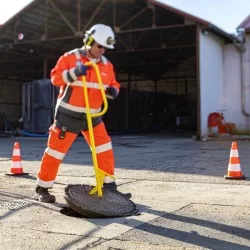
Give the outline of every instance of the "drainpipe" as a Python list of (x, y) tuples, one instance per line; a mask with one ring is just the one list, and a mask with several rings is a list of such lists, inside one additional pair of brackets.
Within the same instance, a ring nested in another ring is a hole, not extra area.
[(245, 33), (244, 29), (241, 29), (237, 30), (240, 36), (242, 42), (238, 43), (235, 41), (234, 40), (234, 45), (235, 45), (237, 49), (240, 54), (240, 74), (241, 92), (241, 110), (244, 116), (245, 116), (249, 119), (247, 119), (248, 123), (248, 131), (249, 129), (249, 121), (250, 113), (246, 111), (245, 98), (244, 89), (244, 85), (245, 81), (244, 76), (245, 71), (244, 70), (244, 54), (246, 51), (245, 37)]
[(240, 62), (241, 72), (240, 76), (241, 80), (240, 78), (241, 84), (241, 108), (242, 112), (246, 117), (250, 117), (250, 112), (249, 114), (246, 110), (245, 103), (244, 85), (244, 79), (243, 74), (244, 76), (243, 60), (243, 53), (246, 51), (240, 51)]

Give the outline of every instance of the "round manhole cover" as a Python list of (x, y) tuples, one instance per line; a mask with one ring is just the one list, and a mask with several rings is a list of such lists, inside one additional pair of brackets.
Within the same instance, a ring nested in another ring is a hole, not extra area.
[(91, 195), (88, 193), (91, 191), (92, 187), (88, 185), (70, 185), (65, 188), (65, 195), (64, 197), (70, 207), (77, 212), (89, 218), (121, 217), (128, 216), (135, 214), (137, 211), (136, 205), (130, 200), (123, 196), (118, 192), (113, 191), (105, 189), (103, 189), (103, 194), (100, 198), (97, 194)]

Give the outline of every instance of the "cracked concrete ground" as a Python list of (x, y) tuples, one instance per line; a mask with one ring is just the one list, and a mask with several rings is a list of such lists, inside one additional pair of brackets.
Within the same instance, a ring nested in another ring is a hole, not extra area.
[[(133, 193), (132, 199), (139, 209), (138, 214), (128, 217), (100, 219), (91, 219), (72, 217), (64, 215), (60, 212), (66, 203), (63, 197), (65, 187), (69, 184), (95, 184), (95, 178), (89, 148), (82, 137), (78, 137), (61, 165), (57, 180), (52, 192), (57, 197), (57, 202), (53, 204), (45, 204), (38, 202), (33, 199), (36, 175), (43, 152), (46, 146), (46, 139), (21, 137), (0, 139), (0, 235), (1, 249), (134, 249), (224, 249), (243, 250), (250, 249), (250, 186), (249, 182), (250, 172), (250, 142), (246, 140), (238, 141), (242, 172), (246, 176), (246, 180), (225, 180), (224, 176), (227, 172), (231, 141), (212, 141), (200, 142), (194, 141), (189, 137), (179, 137), (161, 135), (127, 136), (112, 136), (116, 160), (116, 176), (120, 191)], [(15, 141), (20, 142), (23, 168), (29, 175), (20, 177), (11, 177), (5, 175), (10, 169), (13, 146)]]

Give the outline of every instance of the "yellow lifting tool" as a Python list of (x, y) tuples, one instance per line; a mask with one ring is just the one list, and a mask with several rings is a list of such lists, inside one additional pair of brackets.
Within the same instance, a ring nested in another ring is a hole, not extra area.
[(85, 102), (86, 106), (86, 111), (87, 121), (90, 139), (90, 143), (94, 168), (96, 180), (96, 187), (93, 188), (90, 192), (90, 194), (94, 194), (97, 192), (98, 196), (102, 197), (102, 188), (105, 176), (109, 176), (114, 179), (116, 178), (112, 175), (111, 175), (100, 169), (99, 170), (98, 163), (96, 153), (95, 141), (94, 138), (93, 129), (92, 118), (102, 116), (107, 112), (108, 106), (107, 98), (105, 94), (104, 86), (103, 85), (98, 67), (95, 63), (91, 62), (88, 62), (84, 65), (93, 67), (97, 76), (98, 83), (100, 87), (101, 94), (103, 99), (103, 110), (97, 113), (91, 114), (89, 104), (88, 93), (86, 81), (86, 77), (82, 76), (83, 89)]

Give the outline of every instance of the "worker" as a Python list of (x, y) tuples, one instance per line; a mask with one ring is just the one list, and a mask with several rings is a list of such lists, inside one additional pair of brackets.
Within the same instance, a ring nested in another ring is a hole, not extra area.
[[(60, 88), (55, 111), (55, 119), (49, 131), (49, 136), (47, 146), (43, 156), (39, 172), (38, 172), (35, 198), (42, 202), (51, 203), (56, 201), (55, 196), (50, 194), (48, 190), (52, 188), (58, 172), (59, 167), (64, 157), (77, 136), (81, 132), (88, 144), (90, 145), (90, 134), (89, 136), (86, 114), (86, 103), (84, 99), (84, 95), (82, 81), (82, 76), (86, 76), (86, 82), (88, 91), (89, 107), (92, 114), (100, 112), (103, 102), (103, 100), (94, 67), (84, 65), (88, 62), (94, 62), (98, 66), (107, 98), (116, 99), (119, 93), (120, 85), (116, 80), (113, 65), (103, 55), (107, 49), (114, 49), (115, 39), (114, 33), (110, 26), (102, 24), (96, 24), (86, 32), (83, 41), (83, 47), (66, 53), (60, 57), (55, 66), (51, 71), (51, 80), (52, 84)], [(117, 192), (117, 186), (113, 178), (108, 175), (114, 175), (114, 155), (113, 153), (111, 139), (107, 133), (106, 129), (101, 117), (94, 117), (92, 120), (98, 167), (107, 174), (104, 178), (104, 182), (103, 187)], [(125, 194), (120, 193), (128, 198), (132, 197), (130, 193)]]

